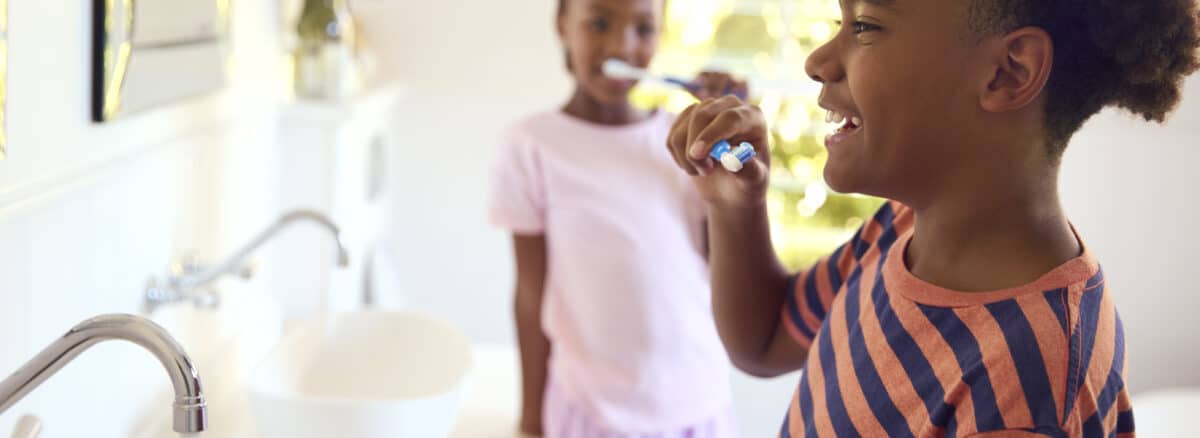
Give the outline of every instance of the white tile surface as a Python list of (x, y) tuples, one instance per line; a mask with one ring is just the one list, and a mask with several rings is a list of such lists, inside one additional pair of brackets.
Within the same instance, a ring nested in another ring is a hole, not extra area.
[[(28, 243), (25, 233), (25, 222), (19, 219), (7, 218), (0, 218), (0, 376), (6, 376), (19, 367), (29, 353), (25, 342), (28, 309), (26, 273), (24, 269)], [(12, 430), (24, 406), (19, 405), (12, 408), (12, 414), (0, 416), (0, 436), (4, 436)]]

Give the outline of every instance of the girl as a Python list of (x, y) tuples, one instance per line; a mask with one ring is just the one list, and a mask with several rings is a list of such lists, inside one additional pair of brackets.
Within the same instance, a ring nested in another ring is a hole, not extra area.
[[(606, 59), (614, 59), (645, 68), (655, 53), (664, 7), (663, 0), (561, 0), (556, 23), (576, 87), (563, 107), (527, 117), (507, 130), (494, 171), (489, 215), (493, 223), (512, 232), (516, 258), (515, 314), (523, 373), (523, 400), (520, 430), (526, 434), (554, 437), (610, 436), (727, 437), (736, 436), (728, 377), (728, 363), (712, 319), (704, 240), (704, 205), (687, 178), (675, 170), (676, 165), (664, 144), (674, 117), (662, 111), (643, 111), (632, 107), (628, 95), (635, 82), (604, 77), (601, 66)], [(714, 97), (724, 92), (745, 93), (745, 85), (723, 74), (705, 73), (695, 80), (693, 92), (698, 98)]]

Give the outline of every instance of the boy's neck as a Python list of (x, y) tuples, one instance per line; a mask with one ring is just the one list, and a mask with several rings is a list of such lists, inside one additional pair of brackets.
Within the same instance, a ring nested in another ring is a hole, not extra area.
[(595, 99), (581, 89), (577, 88), (562, 110), (566, 113), (577, 118), (601, 125), (624, 125), (638, 122), (644, 120), (648, 117), (648, 113), (636, 108), (627, 100), (617, 104), (606, 104)]
[(958, 178), (930, 201), (913, 205), (916, 218), (914, 235), (904, 259), (911, 272), (919, 278), (947, 289), (963, 291), (990, 291), (1020, 286), (1032, 282), (1061, 264), (1080, 255), (1082, 248), (1069, 223), (1059, 201), (1057, 186), (1057, 168), (1049, 168), (1016, 177), (1011, 173), (1004, 175), (978, 175), (974, 178)]

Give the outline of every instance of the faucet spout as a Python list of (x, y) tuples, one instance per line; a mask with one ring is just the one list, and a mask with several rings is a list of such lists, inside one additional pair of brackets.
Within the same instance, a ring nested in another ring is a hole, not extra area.
[(178, 289), (187, 290), (196, 289), (207, 285), (223, 275), (236, 271), (250, 254), (269, 241), (272, 237), (292, 223), (304, 221), (309, 221), (321, 226), (330, 232), (337, 246), (336, 250), (337, 263), (339, 267), (346, 267), (349, 263), (348, 251), (342, 240), (339, 227), (325, 214), (311, 210), (295, 210), (283, 215), (273, 224), (261, 232), (253, 239), (219, 264), (195, 276), (183, 277)]
[[(311, 210), (294, 210), (283, 215), (246, 244), (214, 266), (171, 276), (162, 282), (152, 278), (143, 294), (143, 302), (146, 313), (151, 313), (160, 306), (192, 299), (198, 305), (210, 305), (216, 301), (208, 286), (223, 276), (241, 271), (247, 258), (282, 230), (291, 224), (302, 221), (313, 222), (328, 231), (332, 236), (336, 244), (336, 261), (338, 266), (343, 268), (349, 266), (349, 255), (338, 226), (326, 215), (320, 212)], [(202, 293), (208, 291), (207, 296)]]
[(98, 343), (110, 340), (125, 340), (141, 346), (154, 355), (166, 370), (175, 394), (173, 406), (173, 430), (182, 433), (192, 433), (204, 431), (207, 426), (207, 409), (199, 375), (192, 361), (180, 345), (161, 327), (147, 319), (132, 315), (115, 314), (99, 316), (83, 321), (44, 349), (28, 362), (0, 383), (0, 413), (4, 412), (88, 348)]

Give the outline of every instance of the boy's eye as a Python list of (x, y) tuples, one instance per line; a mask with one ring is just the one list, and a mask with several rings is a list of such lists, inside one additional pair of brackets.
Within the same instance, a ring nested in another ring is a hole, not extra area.
[[(861, 21), (854, 21), (851, 25), (854, 34), (859, 34), (871, 31), (877, 31), (883, 29), (876, 25), (869, 23)], [(836, 27), (842, 27), (844, 23), (840, 20), (835, 20)]]
[(859, 34), (872, 31), (877, 31), (881, 29), (879, 26), (861, 21), (857, 21), (852, 24), (852, 27), (854, 34)]
[(607, 30), (609, 25), (608, 20), (601, 18), (592, 19), (589, 23), (589, 27), (597, 31), (603, 31)]

